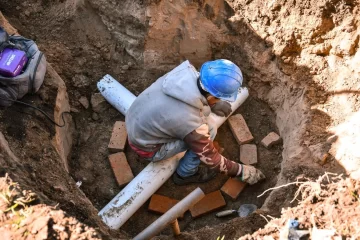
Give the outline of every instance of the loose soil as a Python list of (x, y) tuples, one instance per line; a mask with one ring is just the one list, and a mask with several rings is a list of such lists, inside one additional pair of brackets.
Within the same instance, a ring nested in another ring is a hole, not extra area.
[[(277, 130), (273, 122), (274, 116), (271, 110), (267, 107), (265, 103), (250, 96), (249, 98), (235, 113), (241, 113), (244, 117), (248, 125), (254, 136), (254, 142), (258, 147), (258, 162), (255, 166), (263, 171), (267, 178), (264, 182), (251, 186), (247, 186), (234, 202), (228, 195), (223, 194), (227, 203), (226, 207), (220, 210), (231, 209), (238, 209), (241, 204), (248, 203), (256, 204), (260, 209), (266, 198), (257, 198), (263, 191), (275, 185), (281, 168), (281, 154), (282, 148), (280, 144), (268, 150), (259, 143), (269, 132)], [(176, 186), (170, 178), (156, 193), (180, 200), (182, 199), (192, 191), (199, 186), (206, 194), (220, 189), (229, 177), (222, 175), (218, 175), (215, 179), (203, 184), (193, 184), (185, 186)], [(147, 209), (149, 200), (128, 220), (128, 222), (121, 228), (131, 235), (135, 235), (148, 226), (149, 222), (155, 221), (160, 215), (149, 213)], [(214, 213), (210, 213), (194, 220), (188, 211), (184, 218), (179, 221), (180, 227), (186, 231), (190, 231), (207, 226), (212, 226), (226, 222), (231, 219), (236, 216), (232, 216), (225, 218), (216, 218)], [(239, 162), (239, 146), (233, 136), (227, 123), (226, 123), (218, 129), (218, 134), (215, 139), (219, 144), (225, 148), (223, 155), (228, 158), (233, 160)], [(129, 151), (127, 151), (128, 160), (132, 169), (140, 169), (133, 174), (137, 174), (147, 164), (144, 160), (138, 159)], [(252, 109), (258, 109), (264, 115), (253, 113)], [(170, 229), (166, 229), (163, 234), (171, 234)], [(263, 225), (254, 223), (257, 229)], [(95, 199), (102, 196), (97, 195), (92, 195)]]
[[(187, 58), (198, 68), (203, 62), (212, 59), (226, 58), (238, 64), (243, 72), (246, 86), (250, 88), (250, 96), (236, 112), (242, 114), (255, 138), (254, 142), (258, 147), (258, 162), (256, 166), (266, 174), (267, 181), (251, 186), (247, 186), (237, 200), (233, 201), (226, 197), (227, 205), (224, 209), (237, 209), (242, 203), (255, 203), (266, 215), (279, 216), (282, 208), (296, 205), (292, 200), (297, 187), (280, 188), (260, 198), (255, 197), (268, 188), (294, 181), (300, 176), (314, 179), (326, 172), (347, 173), (353, 178), (360, 178), (360, 159), (357, 152), (359, 137), (351, 131), (360, 129), (359, 116), (355, 114), (359, 109), (360, 66), (358, 2), (335, 0), (292, 2), (282, 0), (266, 2), (260, 0), (246, 1), (186, 1), (141, 1), (125, 0), (120, 2), (101, 0), (71, 1), (14, 0), (1, 3), (0, 10), (21, 35), (34, 39), (45, 54), (50, 65), (43, 86), (37, 94), (21, 99), (43, 109), (52, 116), (60, 109), (69, 108), (72, 116), (67, 118), (68, 128), (62, 139), (72, 147), (65, 164), (64, 154), (60, 154), (53, 144), (59, 130), (33, 109), (17, 105), (0, 111), (1, 149), (0, 176), (8, 175), (26, 189), (34, 191), (42, 203), (62, 209), (69, 215), (98, 230), (101, 237), (132, 238), (159, 216), (147, 211), (147, 201), (119, 231), (109, 231), (97, 216), (97, 211), (103, 207), (121, 190), (117, 185), (107, 158), (109, 154), (107, 147), (115, 121), (124, 120), (124, 116), (105, 102), (96, 113), (92, 107), (86, 108), (78, 101), (83, 96), (89, 101), (97, 93), (96, 82), (106, 74), (110, 74), (137, 96), (159, 77)], [(252, 215), (247, 219), (215, 218), (213, 213), (193, 220), (188, 212), (180, 222), (181, 229), (192, 233), (182, 235), (190, 239), (210, 239), (225, 234), (229, 239), (252, 233), (267, 223), (260, 215)], [(216, 139), (225, 150), (224, 156), (239, 162), (239, 148), (226, 122), (218, 131)], [(198, 185), (178, 187), (169, 180), (159, 189), (158, 193), (180, 200)], [(262, 138), (272, 131), (279, 133), (284, 142), (268, 150), (259, 144)], [(138, 174), (147, 164), (127, 147), (125, 151), (134, 175)], [(219, 189), (227, 178), (220, 175), (215, 180), (199, 186), (207, 193)], [(63, 91), (65, 107), (57, 103), (60, 90)], [(1, 14), (0, 24), (15, 32)], [(74, 184), (79, 181), (83, 182), (79, 188)], [(307, 217), (312, 210), (302, 213)], [(171, 234), (168, 228), (162, 234)]]
[(26, 239), (101, 239), (101, 235), (96, 230), (81, 223), (76, 219), (59, 210), (54, 207), (50, 207), (44, 204), (39, 204), (39, 200), (35, 193), (21, 188), (18, 183), (13, 182), (7, 175), (4, 177), (0, 178), (0, 210), (2, 214), (0, 220), (1, 225), (0, 236), (1, 239), (23, 239), (26, 235)]
[(299, 224), (298, 230), (310, 230), (312, 239), (325, 239), (327, 235), (322, 235), (326, 230), (333, 233), (328, 234), (328, 237), (336, 238), (337, 237), (351, 239), (360, 239), (360, 232), (358, 227), (360, 223), (360, 197), (359, 193), (360, 187), (360, 182), (348, 178), (344, 179), (340, 176), (326, 175), (315, 181), (309, 181), (303, 184), (298, 184), (300, 194), (296, 196), (299, 203), (296, 207), (283, 210), (281, 218), (272, 220), (262, 229), (251, 235), (247, 235), (241, 238), (242, 240), (249, 239), (257, 239), (267, 236), (271, 239), (277, 239), (285, 234), (287, 228), (288, 220), (292, 219), (296, 219)]

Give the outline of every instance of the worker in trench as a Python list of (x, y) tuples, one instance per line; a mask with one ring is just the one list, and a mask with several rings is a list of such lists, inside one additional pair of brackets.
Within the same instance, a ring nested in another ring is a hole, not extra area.
[(206, 182), (214, 178), (218, 172), (228, 175), (250, 184), (254, 184), (266, 177), (262, 172), (252, 166), (241, 164), (230, 160), (221, 155), (215, 147), (213, 141), (218, 130), (207, 121), (208, 116), (212, 112), (219, 116), (226, 117), (232, 112), (230, 102), (235, 101), (243, 80), (240, 68), (229, 60), (218, 60), (205, 62), (201, 67), (200, 74), (187, 60), (160, 78), (138, 96), (126, 113), (126, 123), (129, 145), (138, 155), (152, 162), (164, 160), (186, 150), (172, 178), (175, 184), (181, 185)]

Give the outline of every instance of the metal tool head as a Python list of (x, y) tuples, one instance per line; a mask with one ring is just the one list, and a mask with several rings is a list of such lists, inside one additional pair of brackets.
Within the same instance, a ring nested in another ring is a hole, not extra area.
[(245, 204), (241, 205), (238, 211), (238, 215), (241, 217), (246, 217), (250, 215), (250, 214), (256, 210), (257, 210), (257, 206), (253, 204)]

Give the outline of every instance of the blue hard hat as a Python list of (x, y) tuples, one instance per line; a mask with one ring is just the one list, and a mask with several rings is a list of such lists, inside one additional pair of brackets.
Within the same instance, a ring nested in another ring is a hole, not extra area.
[(231, 101), (231, 102), (235, 101), (238, 93), (238, 91), (242, 84), (243, 80), (242, 72), (238, 66), (232, 62), (228, 60), (222, 59), (217, 60), (205, 62), (202, 66), (200, 70), (200, 84), (203, 89), (212, 95), (223, 100)]

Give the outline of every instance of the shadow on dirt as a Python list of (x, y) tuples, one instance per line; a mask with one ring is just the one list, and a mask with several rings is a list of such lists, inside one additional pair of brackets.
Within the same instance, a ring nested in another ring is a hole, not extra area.
[[(91, 108), (85, 110), (78, 102), (79, 96), (86, 96), (89, 100), (96, 91), (95, 82), (106, 73), (110, 73), (132, 92), (138, 94), (163, 74), (163, 70), (147, 70), (141, 61), (134, 62), (134, 58), (117, 43), (112, 42), (114, 37), (110, 31), (103, 26), (93, 33), (87, 32), (86, 38), (78, 41), (82, 25), (75, 25), (79, 28), (70, 28), (84, 12), (80, 11), (66, 19), (61, 18), (45, 21), (52, 18), (47, 12), (53, 12), (55, 6), (43, 5), (41, 15), (30, 14), (24, 17), (23, 12), (13, 10), (23, 1), (11, 1), (0, 7), (21, 34), (38, 40), (43, 51), (49, 56), (49, 60), (66, 83), (70, 97), (70, 104), (80, 111), (72, 114), (77, 126), (73, 154), (70, 161), (70, 176), (50, 157), (42, 158), (44, 148), (52, 148), (50, 141), (52, 135), (41, 116), (17, 115), (9, 110), (1, 110), (1, 129), (9, 140), (11, 148), (20, 159), (22, 164), (32, 166), (23, 170), (28, 172), (25, 183), (28, 187), (45, 195), (45, 202), (51, 204), (56, 203), (69, 214), (91, 224), (91, 220), (82, 206), (85, 196), (71, 196), (71, 192), (64, 193), (55, 187), (65, 185), (69, 188), (75, 187), (74, 183), (79, 180), (83, 181), (82, 190), (98, 210), (108, 203), (120, 190), (116, 183), (110, 166), (107, 160), (107, 147), (113, 123), (118, 120), (125, 120), (115, 109), (108, 108), (96, 119)], [(302, 66), (297, 66), (289, 62), (284, 62), (283, 57), (295, 57), (300, 55), (301, 50), (296, 43), (287, 47), (281, 56), (274, 55), (272, 43), (261, 38), (244, 18), (234, 21), (229, 20), (236, 12), (225, 2), (228, 16), (220, 21), (214, 19), (210, 5), (205, 7), (198, 3), (204, 17), (214, 20), (216, 26), (226, 26), (224, 34), (230, 38), (230, 42), (212, 42), (212, 59), (226, 58), (238, 64), (243, 72), (246, 86), (250, 88), (251, 96), (243, 106), (235, 112), (243, 115), (255, 137), (256, 144), (270, 131), (279, 131), (283, 139), (283, 151), (281, 146), (268, 150), (260, 146), (258, 167), (264, 171), (270, 180), (253, 188), (248, 187), (237, 201), (233, 203), (228, 200), (228, 208), (238, 208), (241, 203), (256, 202), (260, 208), (268, 194), (261, 199), (255, 198), (259, 193), (282, 182), (294, 181), (300, 175), (315, 178), (326, 171), (339, 172), (345, 171), (334, 161), (329, 160), (321, 165), (314, 160), (318, 151), (321, 156), (330, 145), (325, 143), (330, 135), (327, 130), (332, 121), (327, 113), (311, 107), (321, 101), (326, 101), (330, 95), (343, 94), (359, 94), (359, 91), (349, 91), (327, 92), (313, 80), (312, 69)], [(279, 215), (281, 208), (290, 205), (287, 200), (292, 199), (295, 186), (272, 192), (266, 206), (272, 214)], [(124, 230), (133, 236), (156, 219), (156, 215), (147, 214), (146, 203), (125, 226)], [(226, 149), (225, 156), (238, 161), (238, 148), (226, 124), (220, 128), (218, 140)], [(230, 220), (219, 220), (209, 215), (193, 222), (189, 215), (181, 224), (188, 231), (209, 225), (213, 225)], [(126, 148), (126, 154), (135, 175), (147, 164)], [(171, 192), (178, 198), (184, 197), (180, 194), (186, 192), (168, 182), (158, 191), (165, 195)], [(19, 169), (3, 165), (3, 172), (8, 172), (16, 182), (24, 182), (24, 175), (18, 173)], [(239, 230), (230, 226), (219, 226), (217, 231), (222, 232), (226, 230), (228, 240), (239, 235)], [(219, 181), (206, 189), (210, 191), (220, 186), (227, 179), (221, 176)], [(253, 221), (250, 230), (261, 227), (266, 223)], [(145, 31), (139, 35), (143, 44), (146, 38)], [(44, 30), (55, 27), (56, 31), (49, 34)], [(39, 106), (44, 106), (41, 99), (34, 102)], [(47, 174), (47, 169), (53, 169), (56, 165), (57, 170)], [(36, 137), (39, 130), (47, 133)], [(39, 3), (35, 0), (28, 0), (27, 3)], [(127, 19), (127, 24), (132, 24), (131, 20)], [(311, 150), (313, 146), (318, 146), (315, 150)], [(23, 101), (31, 101), (26, 97)], [(192, 187), (185, 189), (190, 191)]]

